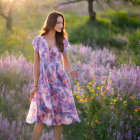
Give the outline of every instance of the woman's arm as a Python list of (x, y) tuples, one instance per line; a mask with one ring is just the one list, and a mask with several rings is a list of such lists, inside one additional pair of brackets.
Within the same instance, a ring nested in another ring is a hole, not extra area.
[(63, 64), (64, 70), (68, 73), (70, 73), (72, 70), (72, 66), (68, 57), (68, 53), (66, 52), (63, 56)]
[(33, 68), (34, 80), (34, 85), (37, 86), (39, 77), (40, 75), (40, 59), (39, 54), (35, 49), (34, 52), (34, 64)]

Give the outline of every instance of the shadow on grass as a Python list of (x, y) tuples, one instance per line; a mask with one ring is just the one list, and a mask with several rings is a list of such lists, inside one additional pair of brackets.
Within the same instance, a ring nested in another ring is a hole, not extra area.
[(83, 24), (80, 25), (75, 28), (73, 28), (70, 32), (70, 42), (75, 43), (81, 43), (86, 46), (90, 46), (94, 49), (96, 49), (96, 46), (103, 48), (105, 46), (111, 47), (115, 47), (120, 49), (127, 44), (126, 43), (124, 40), (117, 40), (117, 38), (115, 36), (115, 32), (117, 32), (117, 28), (116, 28), (111, 24), (109, 20), (105, 19), (97, 19), (96, 21), (92, 22), (88, 20)]

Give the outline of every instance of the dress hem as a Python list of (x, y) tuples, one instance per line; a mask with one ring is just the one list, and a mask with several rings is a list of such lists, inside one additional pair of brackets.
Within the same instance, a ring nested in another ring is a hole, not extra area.
[[(65, 123), (67, 122), (62, 122), (58, 124), (48, 124), (44, 122), (39, 122), (42, 123), (43, 123), (47, 125), (48, 126), (61, 125), (62, 124), (67, 125), (71, 124), (75, 122), (79, 122), (80, 124), (81, 120), (72, 120), (71, 122)], [(27, 122), (27, 121), (25, 122), (29, 124), (38, 123), (35, 121), (29, 121)]]

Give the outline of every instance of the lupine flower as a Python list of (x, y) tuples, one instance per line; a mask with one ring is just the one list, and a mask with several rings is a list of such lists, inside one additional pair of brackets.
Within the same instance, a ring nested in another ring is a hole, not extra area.
[[(80, 75), (81, 75), (79, 82), (75, 81), (76, 85), (74, 86), (79, 87), (79, 91), (73, 92), (74, 95), (83, 103), (83, 107), (90, 102), (88, 100), (96, 99), (98, 101), (102, 104), (104, 100), (103, 98), (109, 98), (107, 99), (113, 98), (113, 101), (109, 102), (109, 108), (114, 104), (114, 100), (117, 100), (123, 101), (124, 97), (126, 97), (129, 92), (130, 99), (135, 97), (136, 99), (140, 98), (140, 68), (134, 64), (133, 65), (127, 64), (123, 64), (121, 65), (116, 63), (116, 57), (109, 49), (105, 48), (102, 50), (93, 50), (89, 47), (80, 46), (76, 47), (76, 44), (71, 50), (71, 60), (72, 64), (77, 66), (81, 71)], [(6, 105), (7, 110), (3, 110), (7, 113), (7, 116), (11, 116), (15, 110), (17, 114), (18, 119), (23, 118), (26, 112), (21, 113), (21, 107), (27, 108), (27, 104), (24, 102), (28, 103), (28, 96), (29, 90), (32, 84), (22, 84), (22, 92), (14, 91), (6, 91), (6, 87), (4, 85), (1, 89), (1, 97), (8, 101)], [(32, 69), (33, 64), (31, 62), (27, 62), (25, 58), (22, 55), (20, 58), (10, 57), (9, 55), (5, 58), (1, 57), (0, 62), (0, 71), (3, 75), (8, 74), (14, 74), (16, 73), (20, 75), (17, 79), (23, 79), (27, 82), (28, 81), (33, 80), (33, 76)], [(15, 131), (15, 133), (8, 132), (8, 126), (11, 126), (15, 128), (15, 124), (13, 121), (12, 124), (8, 123), (8, 118), (4, 121), (0, 119), (1, 122), (7, 125), (7, 126), (3, 125), (0, 124), (0, 128), (0, 132), (4, 132), (6, 135), (10, 134), (10, 137), (14, 139), (14, 134), (20, 132), (26, 134), (26, 128), (22, 129), (21, 125), (18, 129), (10, 129)], [(122, 136), (119, 130), (115, 130), (114, 135), (121, 139)], [(137, 137), (130, 128), (128, 132), (129, 136), (128, 140), (133, 136)], [(101, 96), (95, 97), (97, 93), (99, 96), (97, 86), (101, 87), (100, 94), (106, 93), (105, 96)], [(94, 89), (95, 94), (90, 94), (86, 95), (87, 90), (92, 90)], [(110, 128), (106, 128), (109, 136), (109, 133), (113, 131), (110, 126)], [(92, 84), (86, 88), (84, 86), (91, 82)], [(20, 85), (17, 84), (15, 88), (19, 88), (21, 89)], [(107, 87), (106, 82), (112, 83)], [(90, 62), (94, 62), (94, 65), (90, 66)], [(127, 101), (124, 101), (122, 105), (126, 105)], [(116, 94), (121, 93), (121, 98)], [(1, 130), (1, 126), (5, 126), (7, 129), (2, 128)], [(80, 85), (85, 85), (82, 87), (84, 90), (81, 89)], [(104, 92), (104, 88), (107, 88), (109, 89)], [(14, 99), (14, 94), (17, 101), (16, 103)], [(135, 109), (136, 113), (139, 109)], [(96, 79), (96, 84), (93, 83)], [(105, 82), (101, 83), (102, 79)], [(21, 136), (17, 139), (21, 139), (22, 135)], [(13, 82), (15, 77), (13, 75)], [(12, 109), (10, 108), (12, 103)], [(73, 88), (76, 90), (78, 88)], [(135, 129), (138, 131), (138, 128)], [(114, 96), (117, 95), (118, 97)]]
[(119, 97), (120, 101), (124, 100), (121, 98), (120, 98)]

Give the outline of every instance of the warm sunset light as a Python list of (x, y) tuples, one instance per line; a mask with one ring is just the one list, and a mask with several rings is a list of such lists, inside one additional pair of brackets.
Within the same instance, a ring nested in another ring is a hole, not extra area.
[(140, 0), (0, 0), (0, 140), (57, 140), (136, 140), (140, 140), (140, 128), (139, 124), (140, 118), (140, 11)]
[(4, 2), (11, 2), (15, 0), (13, 0), (1, 0)]

